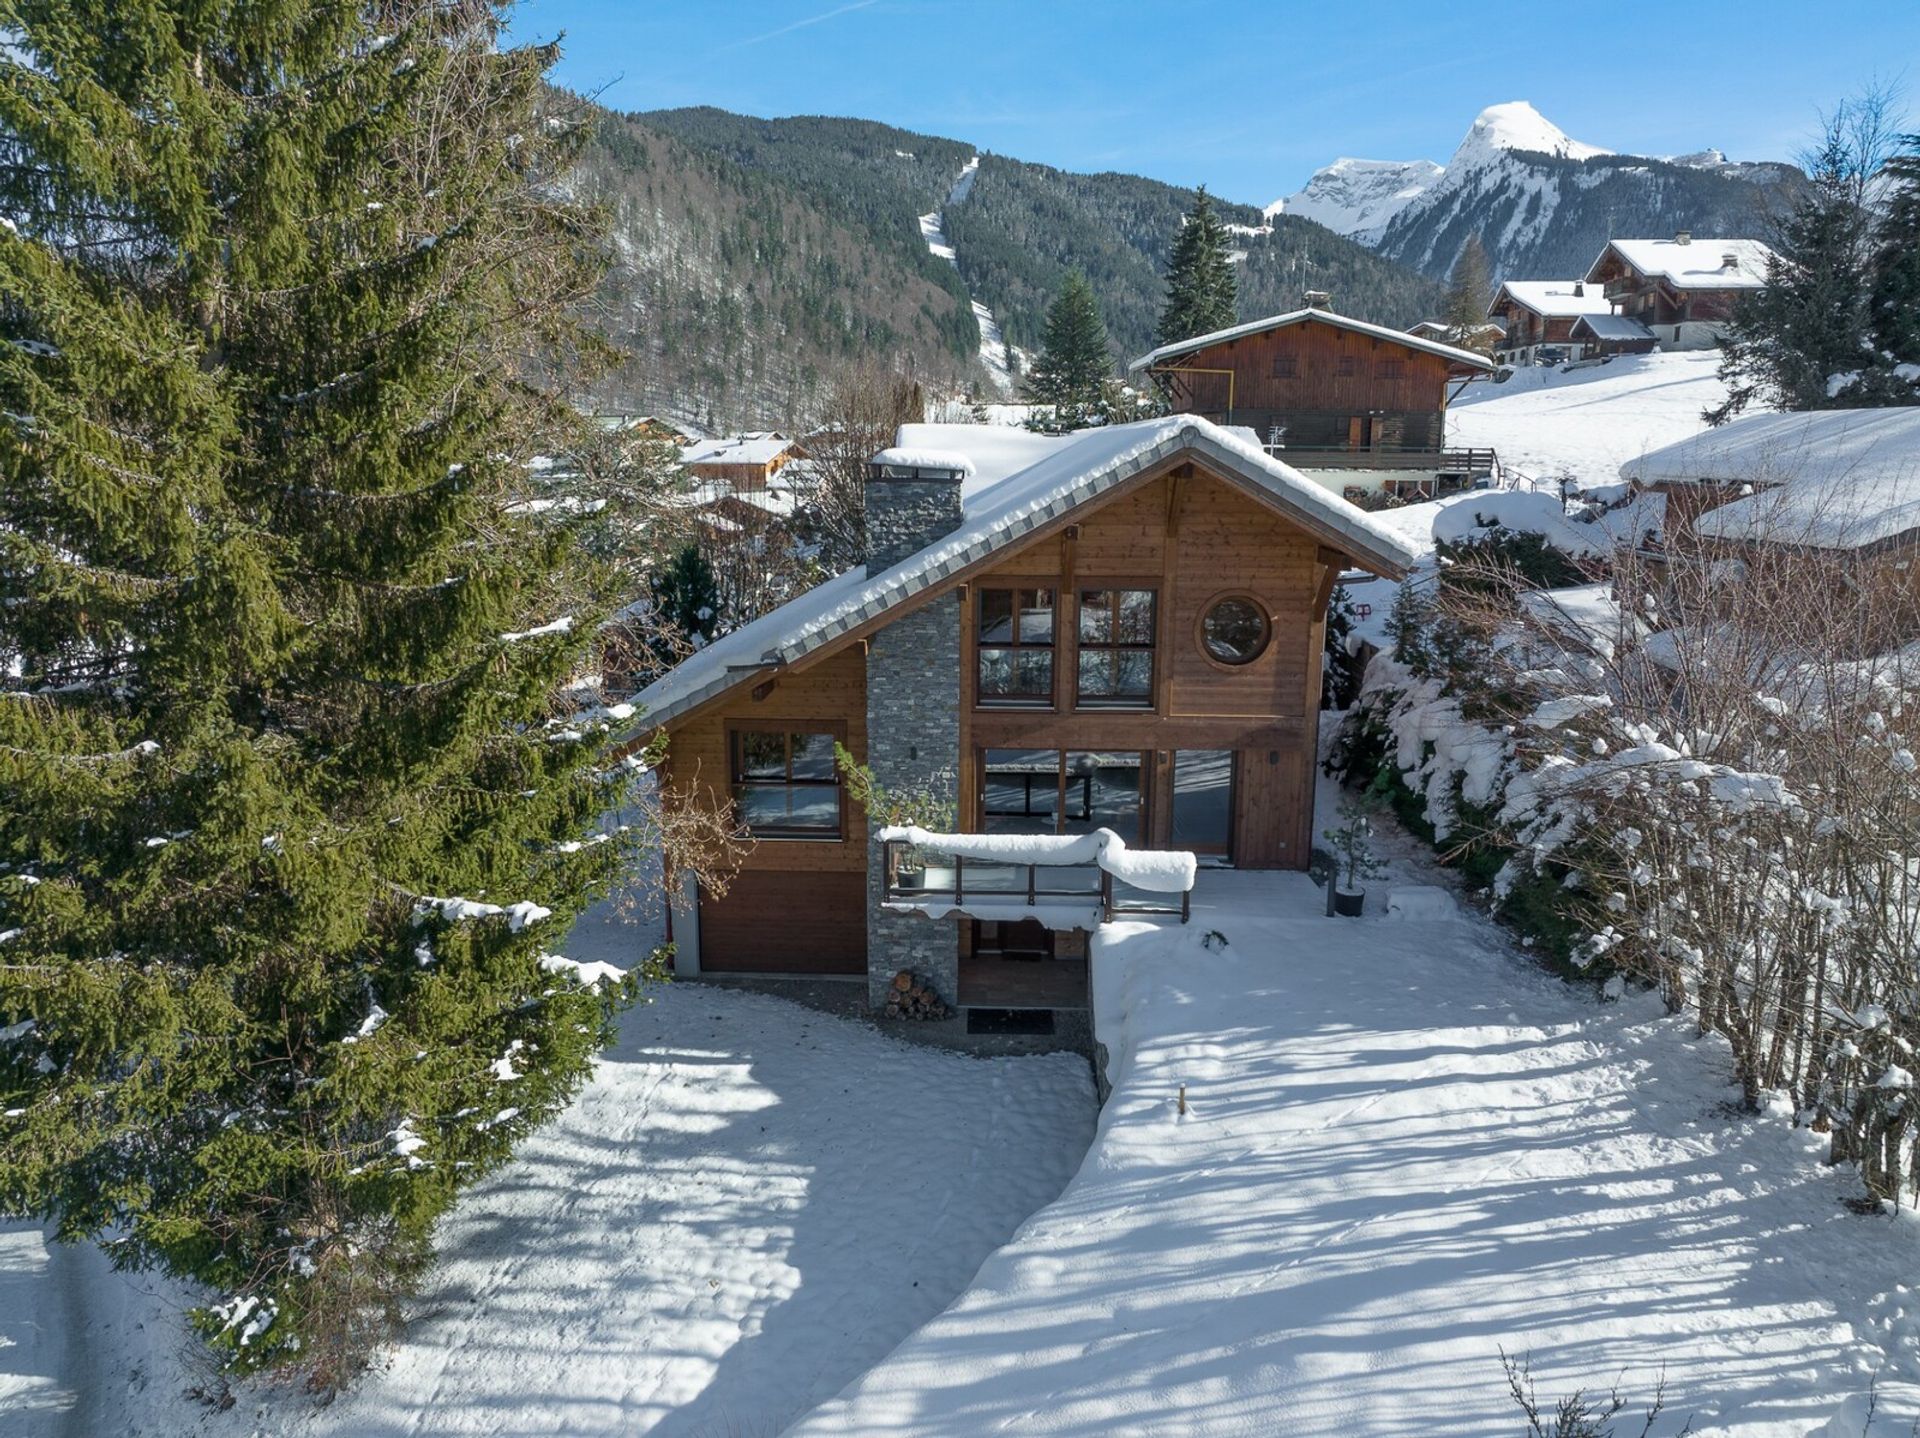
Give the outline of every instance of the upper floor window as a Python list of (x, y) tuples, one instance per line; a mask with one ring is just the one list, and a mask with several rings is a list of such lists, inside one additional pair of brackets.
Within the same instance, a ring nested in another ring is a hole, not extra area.
[(1296, 358), (1292, 356), (1276, 356), (1272, 362), (1272, 377), (1277, 378), (1295, 378), (1297, 371)]
[(1375, 366), (1375, 377), (1382, 379), (1400, 379), (1403, 375), (1403, 361), (1396, 359), (1380, 359)]
[(1077, 701), (1086, 706), (1121, 707), (1150, 707), (1153, 701), (1156, 594), (1150, 589), (1104, 589), (1079, 591)]
[(833, 733), (781, 728), (733, 730), (730, 737), (732, 794), (740, 820), (754, 838), (842, 838), (842, 811), (840, 777), (835, 760)]
[(1359, 362), (1357, 357), (1349, 355), (1340, 357), (1337, 362), (1336, 372), (1339, 377), (1355, 377), (1359, 371)]
[(1054, 591), (1044, 588), (982, 589), (978, 592), (977, 632), (978, 700), (982, 705), (1001, 704), (1043, 705), (1052, 703), (1055, 632)]

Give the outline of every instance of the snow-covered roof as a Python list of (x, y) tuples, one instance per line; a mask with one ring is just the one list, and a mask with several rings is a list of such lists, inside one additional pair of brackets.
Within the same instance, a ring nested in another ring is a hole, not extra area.
[(1642, 321), (1628, 316), (1595, 313), (1578, 316), (1570, 330), (1577, 335), (1584, 329), (1599, 341), (1628, 341), (1651, 340), (1656, 337)]
[(964, 453), (954, 450), (927, 449), (915, 446), (895, 445), (872, 456), (871, 464), (885, 467), (957, 472), (964, 478), (971, 475), (974, 469), (972, 460)]
[(1544, 317), (1555, 318), (1610, 314), (1611, 308), (1600, 285), (1589, 286), (1582, 280), (1508, 280), (1500, 285), (1489, 307), (1489, 313), (1500, 306), (1503, 295), (1525, 308)]
[[(1587, 272), (1586, 279), (1592, 282), (1609, 253), (1615, 253), (1639, 274), (1665, 279), (1679, 289), (1765, 288), (1772, 250), (1759, 240), (1730, 238), (1692, 237), (1686, 244), (1674, 239), (1611, 239)], [(1731, 257), (1731, 268), (1724, 262)]]
[(1729, 539), (1763, 540), (1823, 548), (1856, 548), (1920, 529), (1920, 408), (1837, 410), (1748, 416), (1622, 465), (1621, 476), (1647, 484), (1753, 484), (1757, 492), (1703, 514), (1693, 524), (1698, 534)]
[(705, 647), (634, 697), (643, 715), (628, 737), (643, 734), (744, 681), (750, 674), (796, 662), (922, 591), (1175, 454), (1187, 452), (1307, 519), (1367, 566), (1395, 577), (1418, 558), (1406, 542), (1365, 512), (1228, 430), (1199, 417), (1179, 415), (1057, 436), (1043, 436), (996, 426), (902, 425), (897, 447), (963, 454), (975, 472), (962, 486), (963, 520), (955, 531), (874, 577), (858, 565)]
[(778, 432), (752, 432), (744, 434), (697, 441), (682, 448), (681, 463), (688, 466), (700, 464), (741, 464), (768, 465), (791, 448), (793, 441)]
[(1307, 307), (1161, 346), (1129, 363), (1129, 372), (1136, 372), (1196, 350), (1309, 321), (1316, 321), (1446, 358), (1454, 362), (1490, 372), (1498, 367), (1486, 356), (1388, 327), (1360, 320), (1318, 307)]

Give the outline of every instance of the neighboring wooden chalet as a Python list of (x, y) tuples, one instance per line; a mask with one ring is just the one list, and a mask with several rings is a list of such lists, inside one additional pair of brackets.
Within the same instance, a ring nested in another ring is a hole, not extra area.
[[(960, 1008), (1074, 1008), (1086, 1005), (1085, 930), (1097, 922), (1099, 875), (969, 860), (940, 879), (906, 880), (840, 782), (832, 746), (843, 743), (892, 792), (928, 789), (955, 799), (959, 832), (1006, 836), (1073, 835), (1109, 828), (1134, 847), (1188, 850), (1237, 867), (1303, 869), (1309, 860), (1325, 614), (1334, 583), (1349, 567), (1397, 578), (1413, 558), (1398, 539), (1355, 507), (1206, 419), (1179, 416), (1055, 437), (990, 426), (909, 425), (872, 467), (865, 496), (871, 560), (718, 641), (637, 696), (636, 745), (663, 728), (669, 737), (663, 780), (669, 792), (702, 804), (731, 805), (756, 842), (725, 896), (683, 891), (673, 917), (678, 964), (708, 972), (865, 976), (876, 1007), (896, 972), (912, 969)], [(1065, 897), (1046, 888), (1064, 878), (1083, 887)]]
[(1510, 364), (1531, 364), (1540, 360), (1544, 349), (1550, 362), (1581, 358), (1588, 352), (1574, 332), (1577, 321), (1590, 317), (1610, 317), (1613, 310), (1600, 285), (1589, 286), (1582, 280), (1508, 280), (1500, 285), (1488, 307), (1488, 315), (1503, 325), (1505, 336), (1495, 356)]
[(1698, 238), (1683, 230), (1669, 240), (1621, 239), (1611, 240), (1583, 277), (1587, 286), (1600, 285), (1615, 313), (1644, 325), (1664, 349), (1703, 349), (1715, 346), (1742, 295), (1765, 288), (1773, 251), (1758, 240)]
[(1573, 322), (1570, 333), (1575, 358), (1591, 358), (1601, 356), (1646, 354), (1652, 352), (1657, 342), (1651, 330), (1638, 320), (1627, 316), (1607, 314), (1603, 315), (1583, 315)]
[(700, 437), (696, 430), (653, 415), (639, 415), (621, 412), (601, 412), (594, 415), (594, 422), (606, 430), (629, 433), (637, 432), (646, 438), (673, 444), (682, 449), (694, 443)]
[(1429, 495), (1466, 485), (1497, 467), (1493, 452), (1448, 449), (1444, 413), (1450, 398), (1467, 381), (1497, 368), (1486, 355), (1339, 315), (1316, 293), (1308, 307), (1161, 347), (1132, 362), (1131, 371), (1151, 374), (1175, 412), (1202, 416), (1218, 424), (1250, 429), (1269, 450), (1336, 492), (1396, 491)]
[(800, 454), (800, 448), (791, 438), (777, 432), (766, 431), (696, 441), (682, 448), (681, 463), (692, 476), (703, 481), (723, 482), (740, 491), (765, 489), (770, 479), (783, 467)]
[[(1646, 555), (1673, 565), (1682, 554), (1743, 561), (1762, 591), (1771, 572), (1780, 576), (1779, 604), (1789, 606), (1818, 602), (1813, 591), (1826, 582), (1855, 601), (1864, 596), (1870, 601), (1876, 640), (1892, 646), (1920, 638), (1920, 409), (1905, 407), (1751, 415), (1629, 462), (1620, 471), (1638, 489), (1666, 496), (1662, 543)], [(1758, 603), (1754, 584), (1742, 590), (1742, 604)], [(1792, 564), (1769, 565), (1769, 554), (1795, 556)], [(1711, 616), (1739, 621), (1738, 614)]]
[[(1494, 354), (1502, 345), (1505, 335), (1504, 326), (1496, 321), (1490, 320), (1471, 331), (1466, 348)], [(1406, 333), (1415, 337), (1450, 344), (1453, 327), (1441, 321), (1423, 320), (1407, 328)]]

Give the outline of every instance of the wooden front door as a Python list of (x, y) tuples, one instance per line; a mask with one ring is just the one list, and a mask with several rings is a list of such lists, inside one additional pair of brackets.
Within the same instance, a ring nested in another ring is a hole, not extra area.
[(700, 894), (699, 955), (701, 971), (721, 973), (781, 973), (827, 975), (858, 975), (866, 972), (866, 879), (859, 872), (749, 871), (737, 873), (724, 896), (716, 898), (703, 889)]

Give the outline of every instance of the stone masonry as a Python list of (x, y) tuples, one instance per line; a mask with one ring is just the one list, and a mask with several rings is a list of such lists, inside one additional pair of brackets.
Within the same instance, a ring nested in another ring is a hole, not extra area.
[[(961, 656), (959, 598), (951, 593), (879, 630), (871, 637), (867, 659), (867, 762), (876, 780), (886, 789), (928, 789), (951, 803), (957, 798)], [(954, 921), (888, 912), (881, 906), (884, 884), (882, 845), (870, 836), (868, 874), (868, 992), (875, 1007), (884, 1003), (889, 979), (902, 968), (918, 971), (949, 1005), (957, 1000), (958, 934)], [(869, 548), (868, 573), (877, 574), (957, 528), (962, 518), (958, 475), (948, 478), (870, 478), (866, 491), (865, 518)]]

